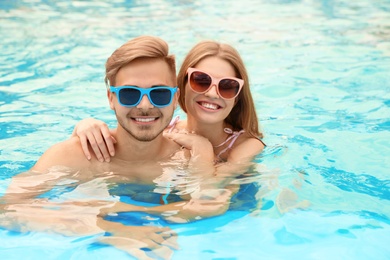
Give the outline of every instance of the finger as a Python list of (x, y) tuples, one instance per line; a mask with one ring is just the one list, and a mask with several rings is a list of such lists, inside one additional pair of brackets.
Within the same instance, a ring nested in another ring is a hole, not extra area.
[(161, 244), (169, 247), (170, 248), (177, 250), (181, 249), (180, 248), (180, 247), (177, 241), (177, 236), (172, 236), (164, 240)]
[(172, 238), (174, 241), (177, 237), (177, 236), (176, 232), (175, 232), (171, 230), (162, 232), (161, 231), (153, 233), (149, 236), (150, 239), (159, 244), (162, 244), (167, 241), (167, 240)]
[(154, 249), (159, 248), (161, 245), (150, 238), (151, 237), (146, 238), (146, 237), (138, 240), (140, 244), (141, 243), (145, 245), (139, 248), (147, 248), (151, 250)]
[(177, 233), (168, 227), (164, 227), (163, 229), (162, 227), (160, 231), (161, 233), (164, 237), (168, 237), (177, 236)]
[(172, 128), (168, 130), (164, 130), (164, 133), (177, 133), (179, 130), (176, 128)]
[(187, 134), (179, 133), (167, 133), (166, 136), (167, 137), (171, 139), (175, 142), (179, 144), (179, 145), (191, 150), (193, 141), (192, 137)]
[(157, 244), (158, 245), (162, 244), (165, 240), (165, 239), (162, 234), (158, 234), (154, 233), (150, 235), (149, 238), (151, 240)]
[(97, 146), (105, 161), (108, 162), (110, 161), (110, 156), (108, 150), (107, 151), (106, 141), (103, 135), (102, 137), (102, 133), (103, 134), (100, 129), (100, 128), (93, 130), (93, 134), (97, 143)]
[(157, 232), (165, 234), (176, 235), (176, 232), (174, 231), (169, 227), (158, 227), (158, 231)]
[(172, 259), (172, 258), (174, 251), (168, 247), (164, 246), (157, 248), (152, 250), (153, 253), (160, 258), (165, 259)]
[(115, 138), (112, 137), (110, 132), (107, 126), (108, 125), (105, 125), (101, 127), (101, 132), (104, 138), (105, 143), (108, 149), (109, 154), (112, 156), (116, 155), (115, 154), (114, 141), (116, 141)]
[(87, 138), (97, 158), (100, 162), (103, 162), (103, 157), (101, 153), (97, 143), (95, 137), (92, 133), (88, 133), (87, 136)]
[(138, 243), (134, 243), (134, 241), (137, 242), (137, 240), (124, 238), (120, 237), (102, 237), (98, 240), (102, 243), (106, 244), (111, 245), (119, 249), (124, 251), (133, 256), (137, 259), (143, 259), (148, 260), (154, 258), (149, 257), (143, 249), (142, 251), (143, 246), (142, 246)]
[(92, 159), (91, 158), (91, 155), (89, 151), (88, 142), (87, 138), (85, 136), (81, 136), (79, 137), (82, 148), (83, 151), (88, 160)]
[[(154, 237), (155, 240), (156, 238), (155, 233), (148, 237), (150, 238), (144, 239), (141, 241), (145, 243), (149, 246), (143, 248), (146, 248), (150, 250), (157, 256), (159, 256), (159, 258), (167, 259), (171, 259), (172, 255), (173, 255), (173, 251), (169, 246), (161, 244), (163, 243), (170, 244), (168, 245), (173, 244), (170, 246), (174, 249), (179, 248), (175, 243), (171, 242), (169, 243), (165, 240), (161, 240), (161, 242), (157, 242), (152, 239), (151, 237)], [(158, 240), (160, 240), (161, 239), (156, 239)]]

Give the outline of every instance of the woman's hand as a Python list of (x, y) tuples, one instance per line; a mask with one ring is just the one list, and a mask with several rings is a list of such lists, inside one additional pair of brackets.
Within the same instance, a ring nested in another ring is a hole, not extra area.
[(191, 156), (189, 163), (192, 166), (189, 168), (195, 169), (195, 168), (202, 172), (210, 172), (210, 171), (214, 172), (214, 152), (213, 147), (209, 140), (203, 136), (192, 133), (189, 133), (185, 131), (174, 131), (176, 132), (164, 133), (164, 136), (174, 141), (184, 148), (190, 150)]
[(71, 136), (78, 136), (80, 140), (83, 151), (88, 160), (92, 158), (89, 150), (88, 143), (89, 143), (96, 156), (97, 159), (101, 162), (105, 161), (108, 162), (110, 161), (110, 155), (113, 156), (115, 155), (115, 150), (114, 145), (116, 142), (115, 138), (112, 136), (108, 127), (104, 122), (93, 118), (90, 118), (81, 120), (76, 126)]

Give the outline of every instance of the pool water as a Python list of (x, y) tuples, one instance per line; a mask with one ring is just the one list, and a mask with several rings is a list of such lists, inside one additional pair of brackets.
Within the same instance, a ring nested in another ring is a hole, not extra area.
[[(249, 71), (251, 85), (259, 117), (268, 147), (255, 160), (262, 175), (256, 180), (261, 187), (258, 192), (259, 207), (255, 211), (232, 210), (221, 216), (192, 223), (170, 225), (179, 235), (180, 250), (175, 252), (174, 259), (390, 259), (390, 156), (390, 0), (315, 0), (169, 1), (165, 0), (145, 1), (73, 1), (22, 0), (0, 2), (0, 193), (4, 192), (12, 176), (29, 169), (44, 151), (53, 144), (68, 138), (76, 122), (87, 117), (97, 117), (115, 127), (115, 116), (108, 107), (103, 80), (105, 61), (112, 51), (129, 39), (142, 34), (158, 35), (168, 42), (179, 66), (187, 51), (200, 40), (213, 39), (230, 43), (240, 51)], [(132, 259), (128, 255), (111, 247), (103, 247), (93, 243), (94, 237), (76, 238), (36, 233), (19, 234), (0, 229), (0, 255), (2, 259)]]

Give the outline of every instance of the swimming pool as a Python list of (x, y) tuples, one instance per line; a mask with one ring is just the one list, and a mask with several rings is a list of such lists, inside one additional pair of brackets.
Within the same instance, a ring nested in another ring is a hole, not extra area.
[[(2, 42), (0, 52), (0, 193), (4, 192), (12, 176), (28, 169), (49, 146), (70, 136), (76, 121), (93, 115), (115, 126), (115, 117), (107, 108), (103, 81), (104, 63), (113, 50), (130, 38), (142, 34), (150, 34), (162, 37), (168, 42), (180, 65), (185, 53), (199, 40), (211, 38), (231, 43), (240, 51), (248, 67), (253, 92), (268, 148), (256, 160), (260, 168), (268, 169), (258, 181), (261, 186), (258, 196), (262, 206), (254, 212), (230, 211), (222, 216), (189, 224), (171, 225), (179, 235), (181, 250), (175, 251), (174, 259), (390, 259), (390, 221), (390, 107), (390, 1), (350, 0), (279, 0), (205, 1), (64, 1), (0, 1), (0, 33)], [(4, 259), (103, 259), (108, 257), (126, 259), (127, 255), (113, 248), (93, 246), (93, 238), (77, 239), (37, 233), (18, 234), (0, 230), (0, 256)], [(297, 203), (304, 209), (293, 209)]]

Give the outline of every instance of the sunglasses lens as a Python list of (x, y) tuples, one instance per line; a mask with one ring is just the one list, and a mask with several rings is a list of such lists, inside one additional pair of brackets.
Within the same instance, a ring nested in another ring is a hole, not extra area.
[(119, 91), (119, 100), (121, 104), (129, 106), (134, 106), (140, 99), (141, 92), (139, 90), (131, 88), (124, 88)]
[(237, 94), (240, 88), (240, 86), (239, 82), (233, 79), (224, 79), (219, 82), (219, 84), (218, 88), (220, 95), (224, 98), (229, 99), (234, 98)]
[(190, 77), (190, 85), (192, 89), (196, 92), (204, 92), (210, 87), (212, 80), (209, 75), (206, 74), (201, 72), (193, 72)]
[(150, 97), (152, 102), (157, 106), (166, 106), (170, 104), (172, 99), (172, 95), (170, 90), (161, 88), (162, 89), (153, 89), (150, 93)]

